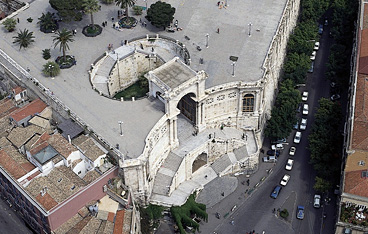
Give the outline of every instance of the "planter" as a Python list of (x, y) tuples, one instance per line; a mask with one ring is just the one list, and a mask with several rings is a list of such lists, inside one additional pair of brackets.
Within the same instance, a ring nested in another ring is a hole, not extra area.
[(87, 37), (95, 37), (101, 34), (102, 32), (102, 27), (96, 24), (92, 25), (89, 25), (84, 27), (82, 31), (83, 34)]
[(71, 67), (76, 64), (76, 62), (75, 57), (70, 55), (66, 55), (66, 59), (64, 62), (64, 57), (62, 56), (56, 57), (58, 58), (54, 61), (59, 65), (60, 69), (66, 69)]
[(125, 28), (131, 28), (136, 26), (138, 22), (136, 18), (132, 17), (124, 17), (120, 19), (119, 22), (120, 27)]

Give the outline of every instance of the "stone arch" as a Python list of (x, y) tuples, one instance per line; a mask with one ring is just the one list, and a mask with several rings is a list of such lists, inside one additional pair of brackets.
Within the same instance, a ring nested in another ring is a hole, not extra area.
[(180, 111), (181, 115), (182, 114), (188, 119), (195, 124), (196, 124), (196, 109), (197, 103), (192, 99), (196, 97), (197, 96), (193, 93), (188, 93), (181, 98), (177, 105), (177, 107)]
[(242, 105), (242, 112), (254, 112), (255, 98), (253, 94), (245, 94), (244, 96), (243, 94)]
[(203, 152), (204, 153), (199, 154), (193, 162), (192, 165), (192, 174), (196, 171), (203, 166), (207, 164), (207, 153)]

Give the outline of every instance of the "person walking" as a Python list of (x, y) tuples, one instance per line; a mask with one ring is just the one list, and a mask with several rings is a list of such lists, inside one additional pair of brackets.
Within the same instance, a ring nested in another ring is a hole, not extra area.
[(219, 28), (217, 28), (217, 32), (219, 35)]

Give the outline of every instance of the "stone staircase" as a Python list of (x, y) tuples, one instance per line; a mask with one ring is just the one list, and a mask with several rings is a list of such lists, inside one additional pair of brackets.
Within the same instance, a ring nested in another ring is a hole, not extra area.
[(230, 159), (228, 154), (225, 154), (223, 155), (215, 161), (214, 162), (211, 166), (212, 168), (218, 175), (232, 165), (232, 161)]
[(184, 159), (173, 152), (170, 152), (165, 161), (158, 171), (156, 175), (156, 176), (153, 187), (153, 193), (161, 195), (168, 195), (169, 191), (169, 187), (171, 186), (174, 176), (183, 160)]
[(115, 59), (110, 56), (107, 56), (103, 62), (100, 66), (96, 74), (96, 75), (103, 76), (107, 78), (109, 77), (110, 73), (110, 72), (116, 61), (116, 57)]

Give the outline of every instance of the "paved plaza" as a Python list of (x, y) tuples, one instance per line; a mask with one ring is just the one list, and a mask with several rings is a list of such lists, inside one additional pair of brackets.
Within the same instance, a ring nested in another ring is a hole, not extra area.
[[(112, 28), (111, 16), (116, 18), (118, 7), (114, 5), (102, 5), (100, 12), (94, 14), (95, 23), (100, 24), (104, 21), (108, 21), (108, 26), (104, 28), (102, 34), (94, 38), (88, 38), (81, 34), (82, 27), (90, 23), (90, 17), (86, 15), (81, 22), (61, 23), (61, 28), (76, 29), (77, 33), (68, 53), (76, 57), (77, 65), (68, 70), (62, 70), (61, 74), (54, 79), (46, 78), (41, 73), (42, 67), (46, 62), (42, 57), (42, 49), (51, 48), (51, 55), (53, 59), (62, 54), (58, 48), (53, 48), (52, 35), (40, 32), (36, 19), (48, 11), (53, 11), (47, 0), (28, 1), (30, 7), (16, 16), (20, 21), (16, 29), (27, 29), (34, 32), (35, 42), (29, 48), (20, 50), (12, 41), (17, 32), (7, 33), (2, 26), (0, 48), (24, 68), (29, 68), (31, 75), (35, 77), (48, 88), (100, 135), (112, 145), (119, 144), (121, 151), (129, 157), (136, 158), (143, 152), (145, 138), (154, 125), (164, 114), (162, 102), (145, 99), (133, 102), (129, 101), (121, 102), (103, 97), (92, 89), (87, 73), (92, 63), (107, 50), (108, 44), (113, 44), (113, 49), (119, 47), (122, 40), (127, 40), (147, 34), (162, 34), (183, 42), (187, 47), (190, 53), (192, 61), (191, 67), (195, 70), (205, 70), (209, 75), (205, 87), (210, 87), (228, 82), (241, 80), (246, 81), (255, 81), (260, 79), (263, 73), (262, 66), (272, 38), (275, 32), (286, 1), (254, 1), (228, 0), (226, 8), (219, 9), (216, 1), (203, 0), (199, 1), (166, 1), (176, 8), (175, 19), (179, 20), (179, 26), (184, 30), (173, 33), (165, 32), (152, 26), (148, 23), (147, 27), (138, 26), (133, 29), (126, 29), (119, 31)], [(235, 66), (235, 77), (232, 76), (232, 66), (228, 56), (235, 56), (239, 57), (238, 61)], [(118, 121), (123, 121), (123, 128), (124, 136), (120, 136)], [(35, 19), (32, 23), (26, 22), (28, 17)], [(138, 0), (137, 5), (145, 5), (144, 1)], [(207, 49), (206, 46), (206, 33), (209, 33)], [(199, 63), (200, 58), (204, 59), (204, 64)], [(196, 50), (197, 45), (201, 47), (201, 51)], [(136, 17), (144, 20), (144, 15)], [(184, 36), (188, 36), (190, 40), (186, 40)], [(148, 6), (153, 3), (148, 0)]]

